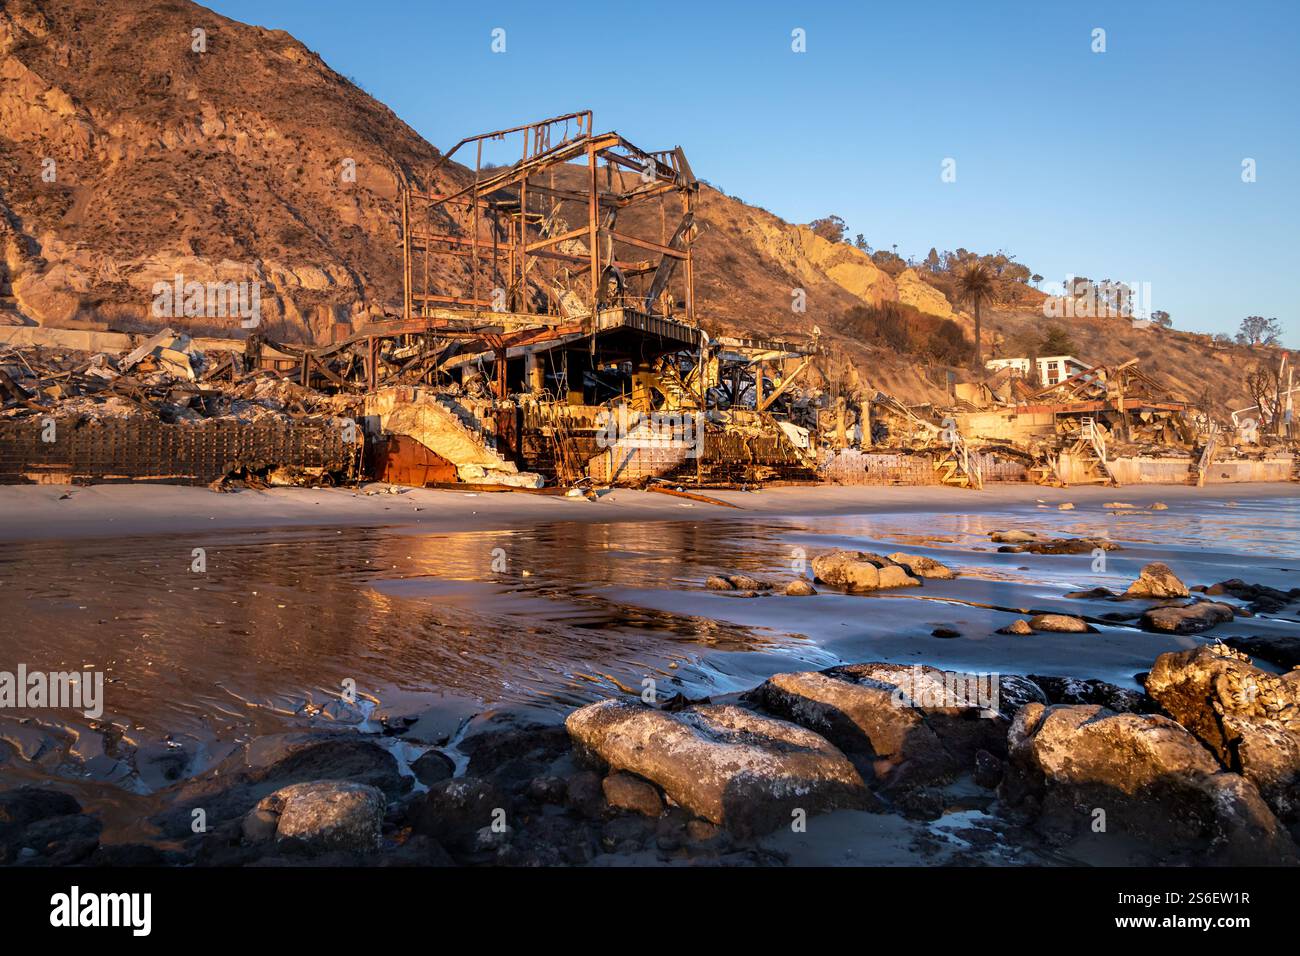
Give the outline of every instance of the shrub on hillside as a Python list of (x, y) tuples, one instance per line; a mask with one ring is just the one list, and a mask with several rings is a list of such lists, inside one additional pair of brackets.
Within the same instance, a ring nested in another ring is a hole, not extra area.
[(900, 353), (920, 357), (940, 364), (961, 365), (970, 362), (974, 347), (965, 337), (959, 325), (950, 320), (924, 313), (911, 306), (894, 302), (886, 302), (877, 306), (867, 305), (853, 307), (843, 314), (841, 326), (845, 333), (867, 343), (888, 348)]

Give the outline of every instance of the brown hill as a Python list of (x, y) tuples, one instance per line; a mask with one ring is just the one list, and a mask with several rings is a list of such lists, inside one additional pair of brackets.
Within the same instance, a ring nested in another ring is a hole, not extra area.
[[(197, 281), (260, 281), (265, 331), (274, 338), (306, 340), (326, 338), (339, 323), (355, 327), (401, 302), (399, 183), (436, 191), (466, 181), (467, 171), (451, 163), (434, 173), (439, 151), (287, 33), (237, 23), (184, 0), (6, 0), (0, 17), (0, 322), (144, 332), (162, 324), (150, 314), (152, 285), (178, 274)], [(833, 376), (854, 365), (865, 382), (911, 401), (943, 401), (948, 370), (931, 354), (905, 354), (877, 335), (860, 308), (900, 302), (935, 321), (952, 318), (970, 338), (973, 324), (923, 274), (911, 269), (891, 276), (858, 251), (704, 185), (697, 212), (697, 313), (709, 330), (803, 338), (819, 327)], [(1077, 319), (1067, 328), (1083, 358), (1112, 363), (1136, 356), (1191, 400), (1208, 386), (1219, 400), (1245, 404), (1244, 379), (1252, 356), (1180, 333), (1135, 330), (1121, 323)], [(987, 321), (986, 349), (996, 349), (1043, 320), (1027, 288), (1024, 304), (994, 311)], [(191, 332), (242, 335), (233, 323), (194, 319)], [(807, 311), (791, 311), (794, 289), (805, 291)], [(484, 128), (528, 118), (485, 116)], [(192, 30), (205, 30), (200, 52)]]

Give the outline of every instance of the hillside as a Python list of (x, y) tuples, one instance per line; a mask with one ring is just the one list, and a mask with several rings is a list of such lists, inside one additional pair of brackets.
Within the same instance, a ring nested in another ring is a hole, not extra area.
[[(433, 175), (437, 149), (289, 35), (228, 20), (185, 0), (6, 0), (0, 17), (0, 322), (144, 332), (162, 324), (150, 315), (151, 285), (180, 273), (196, 281), (261, 281), (264, 329), (275, 339), (324, 340), (341, 324), (354, 328), (401, 303), (398, 188), (404, 179), (423, 189), (443, 189), (468, 175), (452, 164)], [(867, 341), (845, 317), (854, 307), (899, 302), (958, 324), (970, 339), (973, 322), (912, 268), (893, 277), (848, 244), (836, 243), (705, 185), (698, 205), (697, 312), (709, 330), (803, 338), (819, 327), (833, 376), (854, 365), (863, 380), (910, 401), (943, 401), (947, 368)], [(1189, 400), (1208, 387), (1216, 400), (1246, 405), (1243, 381), (1254, 360), (1246, 350), (1216, 348), (1183, 333), (1134, 329), (1119, 321), (1073, 320), (1067, 330), (1083, 359), (1115, 363), (1135, 356)], [(1044, 321), (1028, 288), (1025, 301), (986, 316), (986, 352)], [(635, 116), (596, 116), (597, 129), (619, 126), (636, 142)], [(242, 330), (196, 318), (190, 331), (238, 336)], [(480, 124), (486, 129), (520, 121), (507, 104)], [(791, 293), (797, 287), (807, 294), (807, 312), (791, 312)], [(193, 28), (206, 30), (204, 51), (194, 51)]]

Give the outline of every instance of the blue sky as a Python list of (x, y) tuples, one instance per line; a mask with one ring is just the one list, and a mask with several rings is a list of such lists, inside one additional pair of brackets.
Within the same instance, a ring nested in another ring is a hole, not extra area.
[[(1177, 328), (1231, 333), (1247, 313), (1279, 318), (1290, 346), (1300, 346), (1295, 242), (1300, 222), (1300, 2), (1154, 2), (708, 3), (673, 5), (545, 2), (491, 4), (314, 0), (213, 0), (207, 6), (234, 19), (289, 31), (442, 149), (462, 136), (583, 108), (594, 109), (597, 129), (616, 129), (645, 148), (683, 145), (698, 177), (796, 223), (836, 212), (873, 245), (920, 258), (931, 248), (1004, 249), (1054, 283), (1071, 274), (1151, 284), (1151, 306), (1170, 312)], [(806, 53), (791, 52), (791, 30), (806, 30)], [(493, 29), (505, 29), (506, 52), (491, 52)], [(941, 164), (956, 160), (956, 182), (941, 182)], [(1105, 29), (1105, 53), (1092, 52), (1094, 28)], [(1242, 160), (1256, 163), (1256, 182), (1242, 182)]]

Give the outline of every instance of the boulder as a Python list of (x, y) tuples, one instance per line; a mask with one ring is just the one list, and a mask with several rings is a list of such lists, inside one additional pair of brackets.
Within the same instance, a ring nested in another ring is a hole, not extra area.
[[(0, 792), (0, 864), (14, 863), (23, 847), (41, 851), (51, 841), (47, 834), (41, 837), (50, 822), (73, 820), (82, 811), (79, 803), (71, 795), (58, 791), (32, 786), (26, 786)], [(45, 840), (38, 846), (32, 845), (41, 839)]]
[(169, 806), (151, 818), (167, 835), (185, 839), (191, 835), (192, 809), (203, 808), (210, 828), (219, 823), (240, 820), (265, 797), (291, 784), (327, 780), (340, 780), (374, 786), (394, 800), (411, 788), (411, 780), (401, 774), (396, 760), (390, 752), (372, 740), (353, 734), (291, 734), (261, 736), (205, 773), (158, 791), (169, 798)]
[(1058, 538), (1044, 539), (1039, 537), (1023, 538), (1005, 533), (995, 533), (991, 540), (1021, 542), (1004, 544), (997, 550), (1002, 553), (1027, 553), (1056, 555), (1063, 554), (1089, 554), (1098, 549), (1105, 551), (1122, 550), (1120, 546), (1106, 539), (1093, 537), (1075, 538)]
[(1198, 633), (1232, 620), (1234, 616), (1233, 608), (1226, 604), (1214, 602), (1196, 602), (1185, 605), (1172, 605), (1148, 609), (1141, 615), (1140, 626), (1147, 631), (1181, 634)]
[(1273, 614), (1281, 611), (1291, 604), (1300, 601), (1300, 587), (1285, 591), (1263, 585), (1251, 584), (1239, 579), (1230, 579), (1205, 588), (1205, 593), (1212, 596), (1227, 595), (1247, 603), (1251, 612)]
[[(510, 825), (508, 798), (491, 782), (473, 777), (461, 777), (441, 782), (430, 787), (423, 800), (414, 808), (413, 821), (415, 832), (431, 837), (444, 846), (461, 853), (471, 853), (477, 848), (479, 831), (486, 827), (492, 827), (500, 822)], [(599, 780), (596, 779), (596, 793), (599, 794)]]
[(942, 580), (956, 578), (956, 573), (938, 561), (929, 557), (914, 555), (898, 552), (888, 556), (889, 560), (906, 568), (909, 573), (915, 577)]
[(410, 764), (411, 770), (418, 781), (426, 786), (449, 779), (454, 775), (455, 767), (450, 757), (440, 751), (431, 749), (422, 754)]
[(840, 808), (868, 808), (872, 799), (856, 769), (839, 750), (820, 736), (801, 727), (732, 706), (701, 705), (670, 713), (626, 700), (608, 700), (571, 712), (565, 724), (578, 750), (617, 771), (623, 769), (655, 783), (681, 807), (740, 836), (756, 835), (789, 823), (793, 811), (801, 809), (810, 815)]
[(344, 781), (330, 780), (295, 784), (281, 789), (262, 799), (245, 820), (244, 833), (246, 838), (263, 836), (268, 825), (273, 825), (274, 840), (279, 841), (293, 839), (301, 841), (313, 852), (340, 851), (358, 853), (371, 852), (378, 849), (386, 804), (384, 793), (372, 786)]
[(1012, 635), (1029, 635), (1033, 633), (1033, 629), (1029, 622), (1022, 619), (1019, 619), (1004, 627), (999, 629), (997, 633)]
[(729, 591), (735, 589), (731, 582), (725, 578), (715, 575), (707, 578), (705, 582), (705, 588), (712, 590)]
[(783, 592), (788, 596), (815, 596), (817, 592), (811, 583), (801, 578), (789, 581)]
[(1190, 596), (1187, 586), (1177, 577), (1167, 565), (1159, 562), (1154, 562), (1143, 566), (1138, 578), (1125, 590), (1125, 596), (1132, 598), (1185, 598)]
[(1005, 752), (1005, 736), (1014, 710), (1029, 700), (1046, 701), (1040, 689), (1021, 678), (960, 674), (920, 665), (910, 666), (882, 663), (868, 663), (834, 667), (823, 672), (803, 672), (775, 675), (749, 695), (765, 710), (820, 733), (854, 758), (867, 758), (876, 777), (892, 790), (944, 782), (972, 766), (976, 750)]
[(1087, 622), (1079, 618), (1067, 615), (1050, 613), (1035, 615), (1030, 619), (1029, 626), (1034, 632), (1087, 633), (1091, 630)]
[(910, 574), (906, 568), (880, 555), (856, 551), (833, 551), (816, 556), (812, 562), (812, 569), (816, 580), (849, 591), (861, 591), (921, 585), (921, 581)]
[(1025, 543), (1038, 540), (1039, 536), (1037, 532), (1027, 531), (1014, 529), (1007, 531), (998, 531), (990, 532), (989, 536), (992, 542), (997, 543)]
[(1157, 715), (1119, 714), (1097, 705), (1029, 705), (1017, 714), (1008, 736), (1010, 766), (998, 793), (1010, 805), (1038, 806), (1037, 825), (1062, 843), (1087, 832), (1104, 810), (1107, 832), (1118, 831), (1136, 839), (1163, 860), (1247, 865), (1292, 863), (1296, 860), (1295, 844), (1248, 779), (1224, 770), (1190, 733), (1171, 719)]
[(606, 800), (612, 807), (638, 813), (654, 819), (661, 815), (664, 809), (663, 801), (654, 785), (634, 775), (623, 772), (616, 772), (605, 777), (601, 785)]
[(1097, 704), (1119, 713), (1150, 713), (1158, 709), (1156, 702), (1141, 691), (1123, 687), (1095, 679), (1081, 679), (1070, 677), (1032, 675), (1028, 677), (1043, 690), (1050, 704)]
[(728, 575), (726, 579), (734, 589), (748, 591), (758, 591), (771, 590), (773, 586), (770, 582), (747, 575), (741, 574), (735, 574), (733, 575)]
[(1281, 635), (1252, 635), (1240, 637), (1236, 636), (1222, 638), (1224, 643), (1251, 656), (1252, 658), (1262, 660), (1285, 669), (1300, 667), (1300, 637)]
[(1300, 670), (1280, 677), (1256, 667), (1247, 655), (1219, 643), (1186, 651), (1162, 654), (1155, 662), (1146, 680), (1147, 691), (1165, 710), (1202, 741), (1227, 768), (1240, 772), (1256, 785), (1277, 814), (1286, 821), (1300, 820)]

